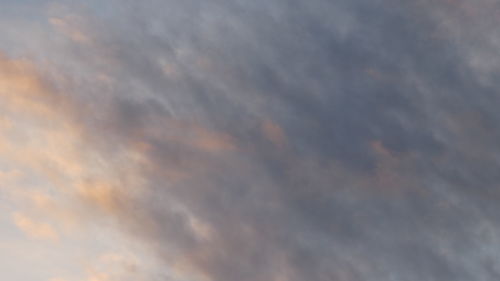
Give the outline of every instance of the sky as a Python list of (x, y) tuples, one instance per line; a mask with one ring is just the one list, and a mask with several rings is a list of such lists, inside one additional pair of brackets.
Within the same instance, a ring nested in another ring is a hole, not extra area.
[(18, 281), (488, 281), (500, 280), (500, 0), (250, 0), (86, 0), (0, 0), (0, 279)]

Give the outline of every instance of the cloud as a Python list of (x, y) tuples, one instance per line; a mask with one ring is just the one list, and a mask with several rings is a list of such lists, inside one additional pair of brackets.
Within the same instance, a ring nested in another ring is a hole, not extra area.
[(281, 128), (276, 124), (271, 121), (267, 120), (263, 122), (262, 123), (262, 129), (261, 129), (265, 137), (271, 141), (274, 145), (280, 148), (281, 148), (285, 147), (287, 142), (285, 134)]
[[(148, 0), (138, 3), (131, 1), (109, 1), (104, 4), (89, 4), (86, 12), (68, 19), (65, 13), (52, 12), (52, 23), (68, 36), (63, 44), (47, 42), (56, 51), (47, 55), (45, 64), (2, 57), (1, 62), (0, 98), (9, 114), (2, 128), (2, 154), (36, 171), (60, 188), (54, 193), (68, 192), (60, 199), (75, 203), (78, 219), (95, 221), (120, 230), (124, 236), (148, 248), (144, 256), (156, 261), (155, 268), (143, 269), (147, 280), (274, 280), (278, 281), (313, 280), (493, 280), (500, 273), (494, 262), (497, 250), (498, 142), (498, 118), (494, 64), (484, 64), (495, 44), (496, 33), (486, 7), (494, 7), (494, 1), (481, 0), (474, 11), (463, 1), (419, 1), (407, 4), (391, 1), (270, 1), (238, 2), (164, 1)], [(29, 232), (51, 233), (46, 226), (26, 217), (17, 217), (18, 225)], [(90, 270), (89, 280), (120, 280), (121, 271)], [(91, 24), (85, 30), (85, 38), (92, 38), (92, 44), (83, 44), (70, 19)], [(16, 142), (26, 129), (34, 133), (35, 141)], [(50, 209), (47, 198), (35, 196), (34, 204)], [(121, 269), (130, 267), (114, 257), (106, 260)], [(478, 24), (470, 27), (460, 21), (464, 17)], [(77, 15), (79, 11), (68, 2), (68, 9)], [(474, 35), (477, 26), (486, 35)], [(14, 129), (10, 124), (21, 124), (23, 129)]]
[(79, 21), (79, 19), (71, 16), (67, 16), (63, 18), (50, 18), (49, 20), (50, 24), (54, 26), (57, 30), (77, 43), (90, 44), (92, 40), (79, 28), (75, 27), (75, 22)]
[(58, 234), (51, 225), (45, 223), (37, 222), (21, 214), (14, 214), (13, 219), (16, 225), (24, 232), (29, 236), (33, 238), (46, 240), (57, 241), (59, 236)]

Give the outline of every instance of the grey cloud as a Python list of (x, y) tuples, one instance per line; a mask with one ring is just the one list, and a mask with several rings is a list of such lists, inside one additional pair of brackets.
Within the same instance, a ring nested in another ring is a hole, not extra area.
[[(465, 59), (460, 44), (447, 37), (438, 20), (454, 19), (446, 11), (451, 7), (429, 1), (321, 1), (148, 1), (113, 1), (88, 7), (95, 29), (96, 46), (73, 46), (65, 50), (76, 66), (53, 61), (68, 70), (78, 97), (90, 110), (83, 106), (81, 119), (95, 140), (107, 148), (143, 142), (149, 146), (143, 153), (152, 165), (141, 170), (151, 191), (139, 197), (133, 197), (114, 214), (123, 227), (150, 246), (168, 268), (181, 260), (213, 280), (492, 280), (496, 279), (500, 270), (495, 263), (497, 244), (498, 142), (496, 83), (485, 85), (479, 78), (481, 72)], [(269, 119), (283, 130), (288, 146), (281, 150), (262, 133), (261, 123)], [(106, 72), (116, 83), (111, 86), (88, 84), (84, 73)], [(488, 43), (481, 37), (466, 51), (481, 56)], [(192, 216), (211, 230), (209, 237), (201, 237), (193, 227)], [(207, 137), (209, 148), (195, 141)], [(93, 99), (101, 90), (108, 96)], [(98, 63), (102, 58), (112, 65)], [(167, 62), (171, 73), (164, 73)], [(445, 13), (432, 13), (438, 8)]]

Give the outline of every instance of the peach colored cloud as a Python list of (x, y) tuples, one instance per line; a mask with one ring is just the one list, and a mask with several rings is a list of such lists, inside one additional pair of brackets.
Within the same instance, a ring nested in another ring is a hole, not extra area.
[(80, 17), (73, 15), (68, 15), (63, 17), (53, 17), (49, 19), (50, 24), (56, 28), (62, 34), (77, 43), (88, 44), (92, 43), (92, 40), (90, 36), (90, 33), (85, 31), (82, 23), (83, 19)]
[(13, 220), (17, 227), (30, 237), (32, 238), (45, 240), (56, 241), (59, 239), (59, 235), (57, 231), (49, 224), (41, 222), (36, 221), (20, 213), (13, 214)]
[(261, 128), (263, 135), (277, 147), (282, 148), (286, 147), (287, 143), (287, 138), (284, 131), (283, 130), (279, 125), (270, 120), (266, 120), (261, 124)]

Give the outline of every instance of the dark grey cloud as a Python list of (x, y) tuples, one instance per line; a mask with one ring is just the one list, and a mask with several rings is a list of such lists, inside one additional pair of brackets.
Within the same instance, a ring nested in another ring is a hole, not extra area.
[[(498, 144), (500, 139), (497, 88), (495, 66), (484, 65), (485, 57), (493, 51), (498, 33), (492, 28), (493, 16), (484, 10), (498, 5), (497, 1), (479, 0), (476, 14), (468, 14), (465, 1), (416, 1), (410, 4), (399, 1), (320, 1), (161, 1), (110, 1), (86, 7), (92, 34), (92, 45), (68, 44), (63, 52), (73, 63), (54, 61), (55, 66), (65, 70), (71, 78), (64, 87), (75, 90), (82, 105), (80, 121), (85, 124), (91, 138), (106, 156), (140, 143), (147, 148), (141, 151), (149, 164), (140, 171), (149, 185), (148, 193), (119, 200), (113, 213), (125, 230), (150, 245), (152, 252), (170, 268), (179, 262), (213, 281), (294, 280), (497, 280), (500, 270), (496, 260), (498, 245)], [(85, 75), (102, 72), (110, 77), (112, 86)], [(460, 19), (471, 20), (472, 28)], [(263, 129), (267, 121), (272, 132)]]

